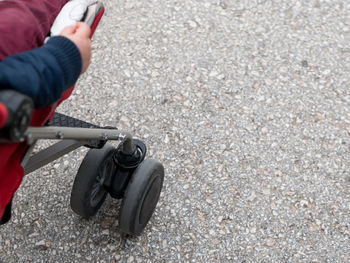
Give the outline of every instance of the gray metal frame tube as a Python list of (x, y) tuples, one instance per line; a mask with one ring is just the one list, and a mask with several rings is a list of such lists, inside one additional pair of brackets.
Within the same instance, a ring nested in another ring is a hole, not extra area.
[(50, 127), (29, 127), (25, 134), (26, 139), (30, 141), (32, 140), (45, 139), (64, 139), (85, 140), (83, 141), (90, 140), (122, 140), (132, 138), (132, 136), (129, 132), (112, 129), (87, 128), (67, 127), (58, 127), (52, 126)]
[(57, 143), (49, 147), (44, 149), (30, 157), (28, 161), (26, 163), (24, 167), (24, 174), (28, 174), (44, 166), (53, 161), (74, 150), (84, 145), (87, 141), (68, 140), (64, 140)]
[(56, 139), (63, 140), (35, 154), (29, 158), (31, 152), (34, 145), (32, 145), (24, 158), (22, 165), (24, 166), (25, 174), (27, 174), (43, 166), (80, 147), (88, 143), (89, 140), (123, 140), (123, 152), (126, 154), (132, 154), (134, 151), (133, 138), (131, 133), (114, 129), (88, 128), (66, 127), (60, 127), (52, 126), (50, 127), (29, 127), (25, 133), (25, 137), (28, 144), (35, 144), (36, 141), (40, 139)]

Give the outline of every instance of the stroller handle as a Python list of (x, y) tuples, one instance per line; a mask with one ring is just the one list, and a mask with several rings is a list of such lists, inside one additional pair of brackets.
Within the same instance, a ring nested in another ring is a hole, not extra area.
[(4, 139), (13, 142), (17, 142), (21, 140), (25, 132), (29, 125), (31, 118), (33, 110), (33, 103), (31, 99), (27, 96), (16, 91), (12, 90), (1, 90), (0, 93), (0, 139)]

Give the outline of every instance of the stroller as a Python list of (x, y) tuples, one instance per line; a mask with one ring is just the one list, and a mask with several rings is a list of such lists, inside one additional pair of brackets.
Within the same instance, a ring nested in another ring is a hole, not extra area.
[[(140, 235), (150, 219), (158, 202), (164, 179), (164, 167), (158, 160), (145, 159), (146, 147), (142, 141), (133, 138), (131, 133), (112, 127), (102, 127), (62, 114), (55, 112), (60, 103), (69, 97), (74, 87), (65, 91), (59, 101), (54, 105), (40, 109), (33, 109), (33, 104), (30, 98), (12, 90), (0, 90), (0, 97), (0, 224), (10, 221), (13, 195), (20, 185), (24, 175), (28, 174), (70, 152), (82, 146), (90, 148), (79, 168), (72, 187), (70, 204), (73, 211), (84, 218), (89, 218), (96, 214), (108, 194), (113, 198), (122, 199), (119, 215), (119, 227), (121, 232), (130, 235)], [(83, 21), (89, 24), (91, 28), (91, 37), (105, 11), (102, 3), (96, 2), (89, 6), (85, 13)], [(38, 139), (52, 139), (60, 141), (34, 154), (33, 149)], [(117, 148), (105, 143), (109, 140), (117, 140), (121, 141)]]

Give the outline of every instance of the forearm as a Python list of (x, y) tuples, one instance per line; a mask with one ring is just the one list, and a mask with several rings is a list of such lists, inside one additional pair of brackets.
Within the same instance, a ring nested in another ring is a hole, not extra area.
[(7, 58), (0, 63), (0, 89), (13, 89), (29, 96), (33, 99), (36, 108), (44, 107), (58, 100), (64, 91), (74, 84), (80, 74), (82, 65), (80, 53), (76, 46), (69, 40), (63, 37), (54, 37), (49, 40), (47, 44), (40, 48), (30, 51), (18, 54)]

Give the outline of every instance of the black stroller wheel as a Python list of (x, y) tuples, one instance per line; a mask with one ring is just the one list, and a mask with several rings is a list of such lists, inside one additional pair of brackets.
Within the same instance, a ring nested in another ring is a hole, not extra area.
[(115, 165), (113, 159), (113, 155), (115, 148), (109, 145), (105, 145), (102, 149), (91, 149), (86, 155), (79, 168), (77, 175), (76, 175), (72, 189), (70, 202), (72, 210), (79, 215), (83, 217), (88, 218), (96, 214), (106, 197), (107, 191), (104, 186), (104, 183), (107, 178), (115, 172)]
[(143, 230), (146, 226), (152, 215), (158, 202), (162, 187), (164, 178), (164, 168), (161, 163), (155, 160), (144, 160), (137, 168), (134, 172), (128, 185), (121, 205), (119, 217), (119, 227), (121, 232), (132, 235), (140, 235)]

